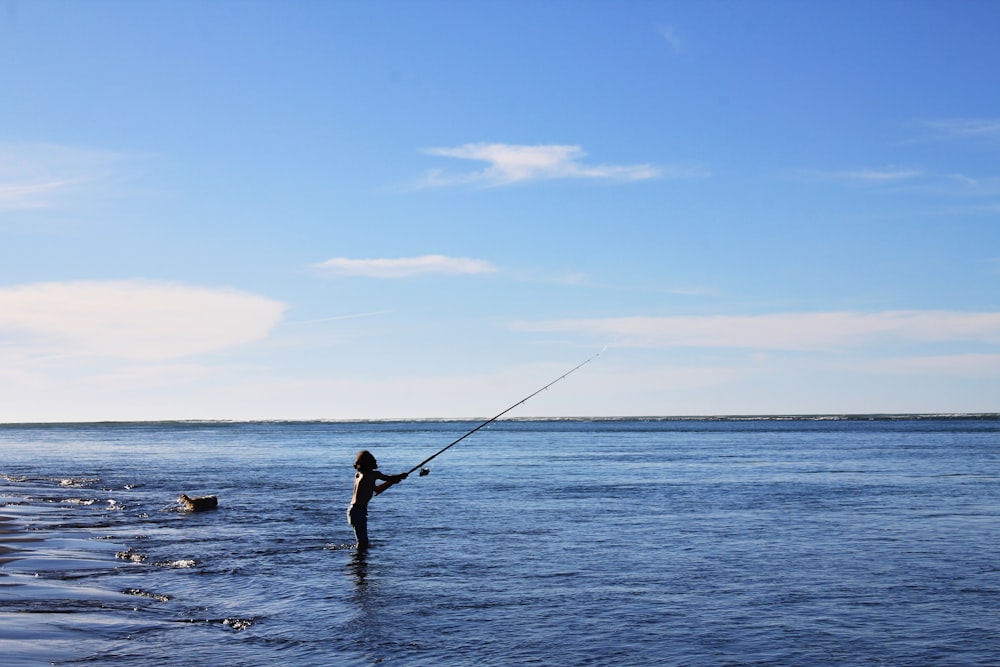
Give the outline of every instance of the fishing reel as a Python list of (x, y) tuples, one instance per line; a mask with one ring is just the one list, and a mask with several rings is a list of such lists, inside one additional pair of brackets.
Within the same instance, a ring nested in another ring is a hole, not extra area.
[(419, 472), (419, 476), (422, 477), (427, 475), (430, 473), (430, 469), (425, 467), (421, 468)]

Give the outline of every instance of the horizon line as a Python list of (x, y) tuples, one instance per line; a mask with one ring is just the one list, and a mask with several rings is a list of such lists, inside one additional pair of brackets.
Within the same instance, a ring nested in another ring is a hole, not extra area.
[[(492, 423), (505, 422), (595, 422), (666, 421), (848, 421), (937, 420), (1000, 420), (1000, 412), (905, 412), (901, 413), (805, 413), (686, 415), (579, 416), (517, 416), (496, 420)], [(140, 420), (46, 421), (0, 422), (0, 427), (26, 427), (146, 425), (181, 425), (194, 426), (217, 425), (290, 424), (353, 424), (482, 422), (485, 418), (479, 417), (390, 417), (381, 418), (211, 419), (156, 419)]]

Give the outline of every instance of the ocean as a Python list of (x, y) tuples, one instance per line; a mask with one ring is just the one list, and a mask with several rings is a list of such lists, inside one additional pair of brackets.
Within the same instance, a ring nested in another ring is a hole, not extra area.
[[(503, 420), (483, 429), (429, 463), (430, 475), (411, 477), (371, 501), (369, 524), (373, 547), (356, 553), (345, 513), (351, 495), (354, 453), (369, 448), (386, 474), (407, 470), (477, 425), (465, 421), (241, 423), (210, 422), (0, 425), (0, 579), (0, 654), (3, 665), (216, 665), (237, 666), (418, 665), (999, 665), (1000, 652), (1000, 417)], [(191, 514), (178, 511), (176, 496), (217, 494), (218, 510)]]

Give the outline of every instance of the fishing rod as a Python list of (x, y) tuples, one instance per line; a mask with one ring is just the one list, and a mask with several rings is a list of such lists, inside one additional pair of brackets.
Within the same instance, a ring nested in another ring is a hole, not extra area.
[(429, 474), (430, 470), (422, 467), (429, 462), (458, 443), (495, 421), (507, 413), (528, 401), (535, 396), (568, 376), (594, 359), (604, 352), (608, 348), (606, 347), (600, 351), (549, 383), (501, 412), (495, 416), (483, 422), (421, 462), (405, 473), (408, 474), (420, 469), (419, 477)]

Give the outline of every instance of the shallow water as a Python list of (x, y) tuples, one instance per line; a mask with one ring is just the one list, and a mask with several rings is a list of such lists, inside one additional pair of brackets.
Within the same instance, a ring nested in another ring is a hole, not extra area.
[[(5, 537), (30, 537), (0, 570), (0, 650), (9, 664), (364, 665), (386, 662), (409, 665), (526, 664), (801, 665), (805, 664), (1000, 665), (1000, 420), (988, 419), (725, 421), (509, 421), (484, 429), (433, 461), (429, 477), (413, 477), (372, 501), (370, 523), (374, 546), (366, 556), (341, 547), (353, 539), (344, 515), (351, 490), (353, 453), (369, 447), (389, 474), (409, 468), (476, 425), (462, 422), (125, 424), (0, 426), (0, 512), (22, 529)], [(173, 501), (179, 493), (219, 495), (220, 509), (198, 514), (180, 513)]]

